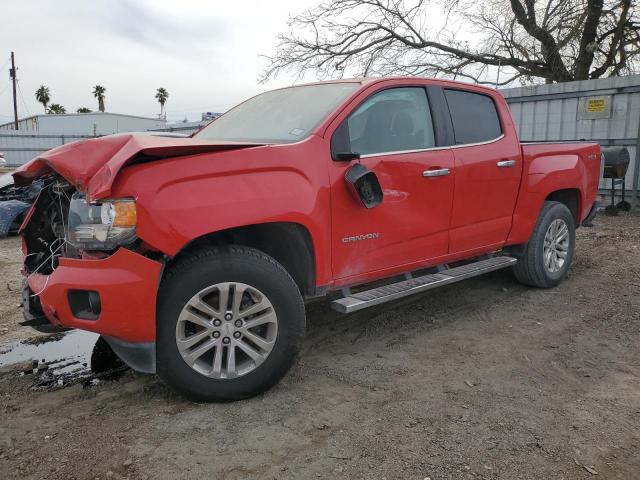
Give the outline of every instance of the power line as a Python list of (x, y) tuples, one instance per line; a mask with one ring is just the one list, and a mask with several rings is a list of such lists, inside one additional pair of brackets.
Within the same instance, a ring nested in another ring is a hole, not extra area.
[[(5, 69), (5, 67), (7, 67), (11, 59), (10, 56), (5, 63), (0, 67), (0, 75)], [(0, 91), (0, 98), (11, 86), (11, 82), (10, 82), (1, 90)], [(11, 116), (2, 114), (0, 114), (0, 117), (9, 118), (11, 118)]]
[(17, 87), (23, 106), (29, 116), (31, 116), (31, 114), (24, 99), (23, 94), (21, 89), (19, 80), (17, 78)]
[(9, 64), (10, 60), (9, 58), (0, 68), (0, 71), (4, 71), (5, 67)]
[(6, 92), (11, 86), (11, 84), (8, 84), (4, 89), (0, 90), (0, 96)]

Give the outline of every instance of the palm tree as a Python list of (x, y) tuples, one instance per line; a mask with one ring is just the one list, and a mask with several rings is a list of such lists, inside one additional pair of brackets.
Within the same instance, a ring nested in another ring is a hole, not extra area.
[(93, 111), (86, 107), (79, 107), (76, 111), (76, 113), (93, 113), (91, 112)]
[(104, 112), (105, 111), (105, 107), (104, 103), (106, 90), (105, 86), (97, 85), (94, 88), (93, 93), (94, 97), (98, 99), (99, 106), (99, 110), (100, 112)]
[(42, 85), (36, 90), (35, 95), (37, 101), (43, 105), (45, 113), (47, 113), (47, 104), (49, 103), (50, 99), (50, 92), (49, 88), (43, 85)]
[(64, 114), (66, 113), (66, 109), (62, 105), (54, 103), (50, 105), (47, 111), (48, 114)]
[(165, 88), (161, 87), (157, 89), (157, 91), (155, 97), (161, 105), (161, 109), (160, 118), (162, 118), (164, 113), (164, 106), (169, 96), (169, 93)]

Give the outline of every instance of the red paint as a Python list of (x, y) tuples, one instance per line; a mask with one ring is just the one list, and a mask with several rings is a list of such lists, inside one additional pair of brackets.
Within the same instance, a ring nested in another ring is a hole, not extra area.
[[(528, 241), (543, 201), (552, 192), (563, 189), (578, 189), (580, 197), (580, 219), (585, 218), (596, 196), (600, 161), (599, 147), (593, 143), (520, 145), (506, 101), (495, 90), (461, 83), (413, 78), (363, 80), (361, 87), (320, 124), (308, 138), (294, 144), (270, 145), (205, 141), (199, 139), (120, 135), (78, 142), (50, 150), (15, 172), (16, 180), (24, 183), (53, 169), (93, 199), (131, 197), (136, 199), (138, 220), (137, 233), (146, 250), (156, 250), (172, 257), (197, 237), (226, 229), (270, 222), (294, 222), (306, 228), (313, 242), (317, 286), (336, 288), (366, 282), (423, 267), (464, 259)], [(411, 85), (452, 86), (491, 95), (501, 116), (504, 137), (488, 144), (362, 158), (362, 163), (377, 174), (385, 193), (382, 205), (367, 211), (352, 198), (343, 179), (350, 162), (333, 162), (330, 156), (330, 138), (340, 122), (370, 95), (385, 88)], [(122, 248), (106, 259), (61, 260), (40, 296), (50, 319), (64, 325), (93, 330), (130, 341), (153, 341), (155, 334), (155, 302), (161, 264)], [(65, 291), (70, 288), (100, 289), (104, 314), (96, 323), (74, 319), (68, 309)], [(448, 167), (452, 173), (446, 177), (424, 178), (422, 171)], [(344, 237), (378, 233), (373, 239), (344, 243)], [(497, 169), (496, 161), (515, 160), (514, 168)], [(41, 277), (31, 276), (33, 291), (45, 286)], [(140, 156), (163, 159), (136, 164)]]
[(586, 218), (596, 198), (600, 172), (600, 145), (586, 142), (578, 144), (526, 144), (522, 147), (525, 172), (514, 212), (513, 224), (506, 244), (519, 244), (527, 241), (536, 223), (537, 215), (545, 199), (553, 192), (568, 189), (579, 190), (579, 223)]
[[(155, 342), (155, 290), (159, 282), (161, 264), (121, 247), (107, 259), (93, 260), (61, 258), (58, 266), (51, 275), (31, 274), (27, 279), (32, 291), (39, 296), (45, 315), (52, 324), (92, 331), (134, 342)], [(98, 320), (84, 320), (73, 317), (67, 299), (68, 290), (96, 290), (100, 295), (102, 310)]]
[[(365, 159), (361, 162), (376, 173), (383, 189), (384, 201), (378, 207), (368, 210), (362, 208), (344, 186), (344, 175), (350, 164), (346, 162), (331, 162), (328, 167), (332, 183), (331, 194), (332, 215), (331, 222), (333, 234), (331, 240), (334, 276), (337, 281), (369, 272), (437, 258), (448, 253), (448, 233), (454, 182), (453, 176), (426, 178), (422, 176), (425, 170), (454, 167), (453, 153), (449, 150), (439, 151), (410, 153), (401, 155), (387, 155)], [(345, 243), (343, 239), (356, 235), (368, 233), (380, 233), (377, 239)]]
[(137, 156), (177, 156), (244, 148), (255, 146), (257, 144), (201, 141), (190, 138), (173, 138), (154, 136), (123, 134), (69, 143), (48, 151), (16, 170), (13, 175), (18, 185), (23, 184), (42, 173), (52, 170), (60, 174), (72, 184), (87, 192), (92, 199), (107, 197), (117, 174), (126, 164)]

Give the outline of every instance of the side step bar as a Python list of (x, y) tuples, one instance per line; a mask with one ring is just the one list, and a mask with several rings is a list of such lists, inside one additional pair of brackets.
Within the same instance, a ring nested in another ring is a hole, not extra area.
[(497, 256), (442, 271), (438, 273), (421, 276), (380, 287), (352, 294), (345, 297), (331, 302), (331, 307), (335, 310), (342, 313), (349, 313), (421, 292), (493, 271), (511, 266), (517, 262), (516, 258), (505, 256)]

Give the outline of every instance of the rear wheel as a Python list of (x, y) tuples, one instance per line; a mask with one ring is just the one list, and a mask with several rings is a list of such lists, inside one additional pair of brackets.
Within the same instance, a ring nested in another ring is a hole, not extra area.
[(566, 275), (573, 257), (575, 246), (575, 221), (571, 212), (564, 204), (558, 202), (546, 201), (542, 208), (536, 225), (529, 241), (524, 248), (524, 252), (518, 256), (518, 262), (514, 267), (515, 276), (523, 284), (543, 288), (549, 288), (559, 284)]
[(283, 267), (272, 258), (256, 250), (242, 247), (229, 247), (225, 249), (207, 249), (197, 252), (174, 265), (164, 278), (159, 292), (157, 344), (157, 371), (161, 378), (174, 389), (197, 401), (226, 401), (246, 398), (262, 392), (278, 382), (291, 366), (299, 350), (305, 329), (304, 307), (298, 287)]

